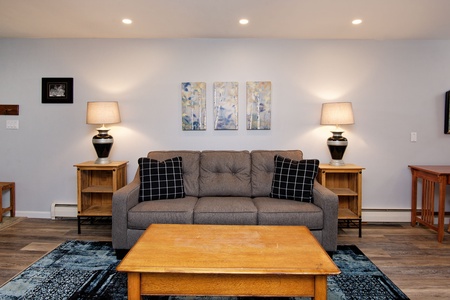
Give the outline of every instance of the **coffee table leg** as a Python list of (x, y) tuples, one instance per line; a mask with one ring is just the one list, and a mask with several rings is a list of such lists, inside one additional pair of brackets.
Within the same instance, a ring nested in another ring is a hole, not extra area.
[(140, 300), (141, 298), (140, 279), (140, 273), (128, 273), (128, 300)]
[(314, 299), (315, 300), (326, 300), (327, 298), (327, 276), (315, 276), (315, 289), (314, 294), (315, 292)]

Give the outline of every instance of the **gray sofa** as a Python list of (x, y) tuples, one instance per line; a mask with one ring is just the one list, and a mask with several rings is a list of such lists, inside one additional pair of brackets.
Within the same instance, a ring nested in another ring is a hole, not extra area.
[(146, 157), (161, 161), (176, 157), (182, 157), (182, 172), (185, 194), (183, 198), (139, 202), (140, 174), (138, 170), (133, 181), (114, 193), (112, 201), (112, 243), (117, 255), (121, 256), (133, 246), (144, 231), (153, 223), (244, 225), (306, 225), (317, 239), (327, 251), (335, 251), (337, 246), (338, 215), (338, 200), (337, 196), (314, 180), (313, 203), (279, 199), (270, 197), (274, 167), (274, 156), (278, 155), (295, 160), (303, 160), (303, 153), (299, 150), (284, 150), (280, 151), (264, 150), (247, 151), (150, 151)]

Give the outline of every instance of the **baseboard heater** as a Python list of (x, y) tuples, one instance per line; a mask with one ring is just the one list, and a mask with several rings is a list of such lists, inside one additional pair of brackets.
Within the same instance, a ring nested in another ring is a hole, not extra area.
[(51, 210), (51, 217), (52, 219), (61, 218), (76, 218), (77, 216), (77, 204), (73, 203), (52, 203)]

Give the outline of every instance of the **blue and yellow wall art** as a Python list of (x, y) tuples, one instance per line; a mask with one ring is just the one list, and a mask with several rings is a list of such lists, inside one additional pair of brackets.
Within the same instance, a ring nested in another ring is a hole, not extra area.
[(213, 86), (214, 96), (214, 130), (238, 130), (238, 82), (215, 82)]
[(246, 116), (247, 120), (247, 130), (271, 130), (271, 81), (255, 81), (253, 82), (247, 82), (246, 87), (247, 109)]
[(182, 130), (186, 131), (201, 130), (206, 130), (206, 83), (202, 82), (183, 82), (181, 86), (182, 108)]

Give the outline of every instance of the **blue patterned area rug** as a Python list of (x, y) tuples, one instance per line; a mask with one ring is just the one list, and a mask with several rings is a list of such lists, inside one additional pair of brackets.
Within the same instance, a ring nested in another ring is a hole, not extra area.
[[(5, 300), (32, 299), (53, 299), (57, 300), (68, 299), (127, 299), (127, 274), (115, 272), (119, 262), (116, 258), (110, 242), (103, 242), (67, 241), (29, 267), (10, 281), (0, 287), (0, 299)], [(328, 277), (328, 300), (345, 299), (374, 299), (378, 300), (389, 299), (410, 299), (397, 287), (355, 246), (338, 246), (338, 251), (333, 255), (333, 259), (342, 272), (341, 275)], [(243, 300), (237, 297), (174, 297), (144, 297), (144, 299), (171, 300)]]

